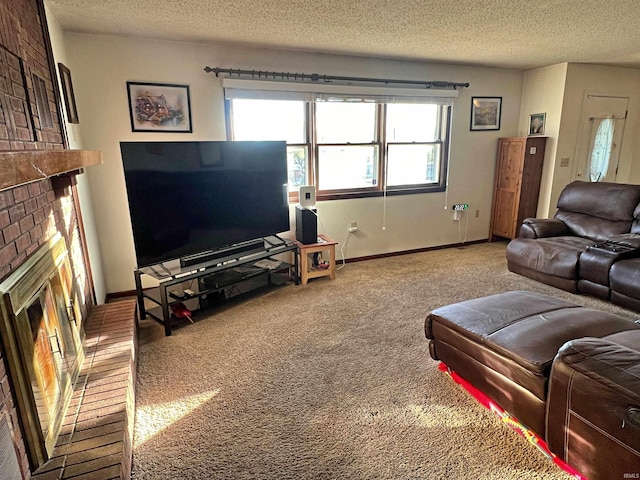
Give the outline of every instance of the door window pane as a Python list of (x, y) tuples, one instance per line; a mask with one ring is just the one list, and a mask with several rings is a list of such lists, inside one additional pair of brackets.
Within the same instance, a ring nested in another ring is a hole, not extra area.
[(431, 183), (437, 183), (440, 179), (439, 163), (440, 155), (440, 144), (417, 144), (415, 145), (388, 145), (387, 173), (387, 183), (388, 187)]
[(608, 171), (613, 139), (614, 129), (615, 124), (613, 119), (607, 118), (601, 121), (597, 129), (593, 143), (589, 173), (591, 182), (604, 181)]
[(319, 174), (319, 190), (333, 190), (363, 188), (369, 188), (378, 184), (378, 149), (376, 145), (356, 146), (342, 145), (340, 146), (320, 146), (318, 150)]
[(369, 143), (374, 141), (376, 124), (376, 105), (367, 103), (342, 103), (320, 102), (316, 104), (316, 122), (317, 142), (321, 144), (352, 143)]
[(233, 140), (263, 141), (285, 141), (289, 143), (306, 143), (306, 134), (304, 101), (296, 101), (260, 100), (247, 99), (232, 99), (233, 121)]
[(387, 142), (430, 142), (438, 140), (438, 118), (439, 106), (434, 104), (387, 104), (386, 127)]

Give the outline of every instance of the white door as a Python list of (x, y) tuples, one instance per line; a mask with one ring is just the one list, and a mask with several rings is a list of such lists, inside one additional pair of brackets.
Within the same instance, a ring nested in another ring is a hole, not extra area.
[(581, 117), (581, 131), (579, 135), (575, 178), (582, 181), (599, 182), (615, 182), (618, 168), (619, 155), (623, 139), (625, 123), (629, 98), (625, 97), (587, 94), (584, 99)]

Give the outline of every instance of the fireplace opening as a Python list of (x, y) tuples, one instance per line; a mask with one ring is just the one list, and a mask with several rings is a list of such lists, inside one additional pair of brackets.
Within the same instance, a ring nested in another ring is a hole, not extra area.
[(25, 435), (25, 441), (31, 466), (35, 469), (48, 460), (56, 443), (84, 357), (83, 344), (83, 330), (70, 264), (64, 239), (58, 234), (47, 244), (42, 246), (5, 280), (0, 286), (0, 293), (3, 297), (0, 329), (11, 381), (16, 398), (19, 416)]

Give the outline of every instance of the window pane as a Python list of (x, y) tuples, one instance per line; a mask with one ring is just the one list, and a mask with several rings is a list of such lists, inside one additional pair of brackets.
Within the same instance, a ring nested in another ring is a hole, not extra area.
[(615, 122), (612, 118), (606, 118), (601, 121), (597, 129), (593, 143), (590, 162), (590, 182), (604, 181), (609, 169), (609, 164), (613, 141)]
[(249, 140), (257, 141), (278, 140), (290, 143), (306, 143), (304, 102), (298, 101), (258, 100), (246, 99), (232, 99), (233, 140)]
[(348, 146), (319, 146), (319, 190), (334, 190), (360, 188), (369, 188), (378, 184), (378, 146)]
[(429, 142), (439, 140), (438, 135), (438, 115), (440, 106), (433, 104), (388, 104), (386, 117), (387, 123), (386, 133), (388, 142)]
[(288, 146), (287, 149), (288, 175), (288, 181), (289, 191), (297, 191), (300, 186), (307, 185), (307, 179), (308, 151), (306, 147), (302, 146)]
[(440, 145), (388, 145), (387, 174), (387, 184), (389, 187), (394, 186), (413, 185), (417, 184), (436, 183), (440, 180), (439, 162), (440, 156)]
[(317, 102), (316, 107), (316, 130), (318, 143), (369, 143), (374, 141), (376, 124), (376, 104), (358, 103), (351, 104), (345, 103)]

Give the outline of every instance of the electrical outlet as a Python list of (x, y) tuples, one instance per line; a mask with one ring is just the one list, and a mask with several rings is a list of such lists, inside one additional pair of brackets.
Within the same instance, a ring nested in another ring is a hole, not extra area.
[(358, 231), (358, 226), (356, 221), (351, 221), (350, 224), (350, 226), (348, 230), (349, 232), (353, 233)]
[(475, 212), (475, 218), (478, 218), (479, 216), (479, 212), (478, 208)]
[(469, 205), (467, 204), (455, 204), (452, 206), (452, 210), (455, 211), (465, 211), (469, 209)]

